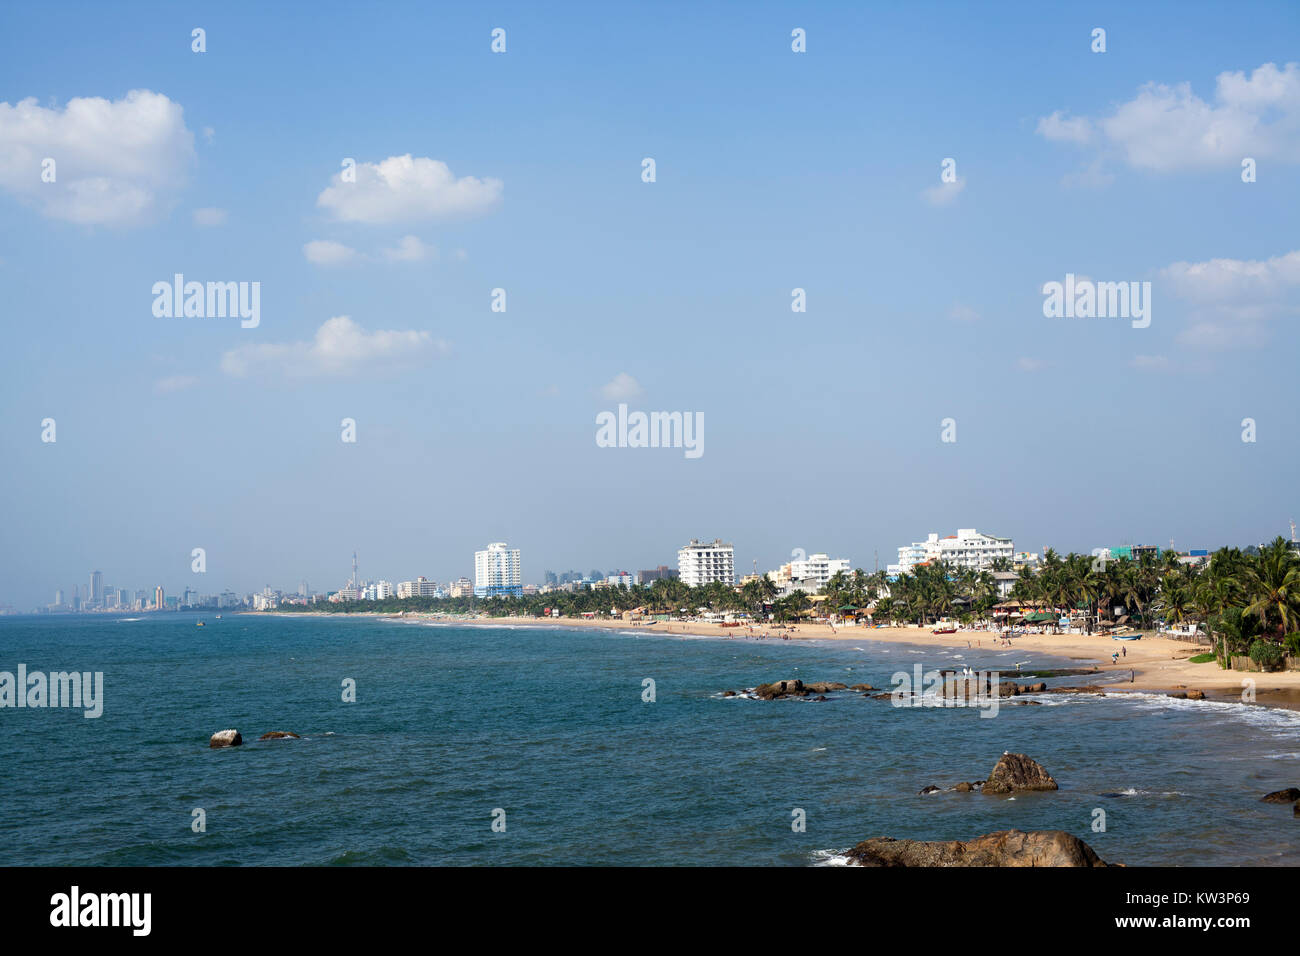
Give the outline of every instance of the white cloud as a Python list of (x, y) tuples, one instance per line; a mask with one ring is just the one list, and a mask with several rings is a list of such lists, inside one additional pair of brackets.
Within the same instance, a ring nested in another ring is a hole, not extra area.
[(196, 377), (185, 375), (173, 375), (157, 380), (154, 384), (154, 391), (159, 394), (167, 394), (186, 389), (196, 385), (199, 381)]
[(1022, 357), (1017, 360), (1017, 367), (1023, 371), (1032, 372), (1040, 370), (1047, 365), (1043, 360), (1027, 357)]
[(955, 181), (950, 183), (944, 183), (928, 188), (922, 192), (923, 198), (930, 204), (937, 207), (951, 204), (964, 189), (966, 184), (965, 178), (959, 178)]
[(1190, 325), (1177, 336), (1181, 343), (1205, 348), (1256, 347), (1268, 341), (1267, 324), (1272, 319), (1300, 316), (1300, 249), (1264, 260), (1213, 259), (1194, 263), (1182, 261), (1174, 263), (1161, 270), (1158, 276), (1174, 295), (1190, 304)]
[(411, 262), (437, 258), (438, 252), (436, 247), (425, 244), (417, 236), (409, 235), (399, 240), (396, 247), (381, 249), (382, 254), (390, 260), (395, 261)]
[(1037, 125), (1036, 132), (1049, 140), (1071, 142), (1082, 144), (1089, 142), (1094, 134), (1091, 122), (1085, 117), (1068, 118), (1062, 111), (1055, 111), (1049, 116), (1040, 119)]
[(234, 377), (266, 376), (290, 378), (341, 377), (398, 369), (447, 355), (451, 349), (445, 341), (434, 339), (429, 331), (366, 331), (347, 316), (329, 318), (317, 331), (313, 340), (276, 344), (247, 345), (225, 352), (220, 362), (222, 371)]
[(203, 136), (208, 144), (213, 143), (215, 136), (215, 130), (210, 126), (205, 126), (202, 131)]
[(970, 307), (962, 303), (955, 303), (949, 312), (949, 317), (954, 320), (964, 322), (969, 322), (978, 321), (981, 317), (977, 311)]
[[(134, 89), (116, 102), (96, 97), (71, 99), (63, 109), (41, 108), (33, 97), (13, 105), (0, 101), (0, 187), (38, 209), (44, 216), (80, 224), (135, 225), (151, 220), (166, 211), (186, 179), (195, 155), (193, 134), (185, 126), (182, 107), (162, 94)], [(42, 162), (47, 158), (55, 160), (55, 182), (42, 182)]]
[(221, 208), (205, 207), (193, 210), (193, 220), (196, 225), (208, 227), (223, 225), (227, 219), (227, 211)]
[(388, 158), (379, 163), (359, 163), (355, 168), (356, 182), (344, 182), (342, 171), (332, 177), (331, 184), (318, 195), (317, 205), (331, 214), (335, 220), (378, 224), (468, 217), (489, 212), (501, 202), (504, 184), (498, 179), (481, 179), (470, 176), (456, 178), (446, 164), (437, 160), (407, 154)]
[(317, 265), (324, 266), (340, 265), (353, 260), (356, 256), (355, 250), (341, 243), (331, 240), (312, 240), (303, 245), (303, 253), (307, 260)]
[(1182, 169), (1239, 167), (1243, 157), (1271, 159), (1287, 163), (1300, 162), (1300, 64), (1292, 62), (1280, 69), (1273, 63), (1262, 64), (1248, 76), (1243, 71), (1219, 73), (1213, 103), (1194, 94), (1189, 81), (1171, 85), (1152, 83), (1144, 85), (1133, 99), (1121, 104), (1108, 117), (1068, 119), (1059, 111), (1039, 120), (1037, 132), (1048, 139), (1084, 144), (1099, 141), (1133, 167), (1163, 172)]
[(609, 382), (602, 386), (601, 391), (602, 396), (608, 400), (615, 401), (625, 401), (640, 397), (643, 393), (643, 389), (636, 379), (627, 373), (621, 371)]
[(1130, 365), (1135, 368), (1145, 370), (1163, 370), (1168, 368), (1170, 364), (1168, 357), (1158, 355), (1135, 355), (1130, 361)]

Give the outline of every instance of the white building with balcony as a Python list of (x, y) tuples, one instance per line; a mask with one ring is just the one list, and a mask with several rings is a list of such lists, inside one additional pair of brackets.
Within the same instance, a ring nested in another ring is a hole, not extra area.
[(719, 582), (733, 587), (735, 582), (734, 548), (718, 539), (711, 543), (703, 543), (693, 538), (690, 543), (678, 551), (678, 567), (680, 580), (693, 588), (710, 583)]
[(520, 553), (519, 549), (509, 549), (504, 541), (488, 544), (487, 549), (475, 552), (475, 573), (474, 594), (478, 597), (507, 596), (522, 596), (522, 583)]

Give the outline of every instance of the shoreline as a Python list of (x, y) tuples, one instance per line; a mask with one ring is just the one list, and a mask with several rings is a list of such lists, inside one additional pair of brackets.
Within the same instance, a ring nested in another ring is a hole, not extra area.
[[(1255, 705), (1300, 711), (1300, 671), (1262, 672), (1223, 671), (1215, 662), (1192, 664), (1188, 658), (1208, 651), (1207, 646), (1144, 633), (1139, 641), (1119, 641), (1097, 635), (1057, 634), (1024, 634), (1013, 637), (1011, 646), (1095, 665), (1099, 676), (1116, 679), (1131, 672), (1132, 680), (1106, 684), (1107, 695), (1134, 692), (1175, 694), (1199, 689), (1208, 701), (1242, 703), (1242, 679), (1255, 680)], [(703, 622), (639, 622), (523, 616), (463, 617), (436, 612), (290, 612), (239, 612), (261, 616), (370, 618), (395, 620), (423, 620), (453, 625), (476, 626), (507, 625), (559, 629), (597, 628), (668, 635), (755, 639), (780, 640), (784, 634), (791, 640), (819, 640), (909, 644), (947, 650), (998, 648), (996, 632), (971, 630), (933, 636), (929, 627), (835, 627), (828, 624), (801, 624), (790, 627), (729, 627)], [(1112, 665), (1110, 655), (1123, 648), (1127, 653)], [(1080, 674), (1080, 683), (1093, 682)]]

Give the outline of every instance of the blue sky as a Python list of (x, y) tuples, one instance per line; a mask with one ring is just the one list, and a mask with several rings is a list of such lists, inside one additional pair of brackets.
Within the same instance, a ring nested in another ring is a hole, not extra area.
[[(498, 539), (521, 548), (527, 582), (547, 569), (655, 567), (693, 536), (734, 541), (738, 568), (773, 568), (797, 548), (889, 564), (899, 544), (966, 526), (1014, 537), (1019, 549), (1081, 550), (1128, 541), (1210, 548), (1273, 538), (1297, 509), (1297, 321), (1300, 308), (1300, 66), (1300, 13), (1294, 4), (899, 5), (867, 10), (858, 4), (478, 5), (134, 5), (5, 6), (0, 23), (0, 315), (1, 497), (0, 604), (41, 605), (100, 567), (111, 585), (203, 590), (342, 585), (354, 547), (367, 577), (444, 579), (472, 573), (472, 551)], [(190, 280), (261, 282), (261, 324), (249, 330), (229, 318), (155, 318), (151, 287), (180, 271)], [(623, 400), (633, 409), (703, 412), (706, 451), (596, 447), (594, 416)], [(1044, 318), (1041, 287), (1066, 275), (1152, 283), (1152, 320)], [(310, 347), (330, 318), (350, 316), (332, 350)], [(418, 175), (398, 186), (384, 176), (408, 154)], [(337, 182), (344, 157), (360, 164), (362, 183)], [(40, 183), (40, 159), (61, 159), (56, 183)], [(207, 576), (190, 574), (191, 548), (207, 549)], [(958, 187), (940, 184), (940, 163), (955, 158)], [(1242, 157), (1257, 159), (1257, 182), (1242, 183)], [(340, 441), (341, 419), (357, 420), (357, 442)], [(807, 290), (807, 313), (790, 311), (793, 288)], [(940, 442), (942, 419), (956, 419), (957, 442)], [(807, 53), (791, 52), (793, 28), (807, 30)], [(1090, 52), (1094, 27), (1106, 29), (1106, 53)], [(206, 53), (191, 52), (192, 28), (206, 30)], [(490, 311), (492, 289), (506, 289), (507, 311)], [(495, 27), (506, 29), (507, 52), (490, 52)], [(40, 441), (44, 418), (56, 419), (57, 442)], [(656, 159), (656, 182), (642, 182), (642, 158)], [(1256, 420), (1257, 441), (1240, 440), (1245, 417)]]

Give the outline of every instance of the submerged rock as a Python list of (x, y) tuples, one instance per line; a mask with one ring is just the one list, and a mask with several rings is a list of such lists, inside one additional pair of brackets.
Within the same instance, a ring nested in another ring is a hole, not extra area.
[(851, 685), (849, 689), (864, 692), (873, 691), (877, 689), (874, 686), (866, 683), (861, 683), (857, 684)]
[(985, 782), (982, 788), (982, 793), (1003, 794), (1022, 791), (1047, 791), (1059, 789), (1058, 784), (1041, 764), (1024, 754), (1004, 753)]
[(934, 785), (928, 785), (919, 791), (918, 795), (927, 795), (935, 792), (939, 792), (940, 788)]
[(242, 745), (242, 736), (238, 730), (231, 729), (216, 732), (211, 736), (209, 744), (210, 748), (220, 748), (238, 746)]
[(837, 682), (828, 682), (824, 681), (809, 683), (804, 685), (805, 690), (810, 693), (817, 694), (824, 694), (829, 692), (847, 689), (847, 685)]
[(1085, 842), (1063, 831), (1028, 831), (1008, 830), (988, 834), (966, 842), (957, 841), (935, 842), (904, 840), (882, 837), (862, 841), (846, 854), (852, 862), (860, 866), (883, 867), (1101, 867), (1107, 866)]
[(1261, 798), (1261, 802), (1282, 804), (1287, 803), (1292, 803), (1300, 799), (1300, 788), (1293, 787), (1269, 793)]
[(1192, 700), (1204, 700), (1205, 696), (1204, 692), (1198, 689), (1192, 689), (1187, 692), (1187, 699)]
[(271, 731), (260, 736), (259, 740), (282, 739), (292, 738), (293, 739), (300, 739), (300, 736), (295, 733), (278, 731)]

